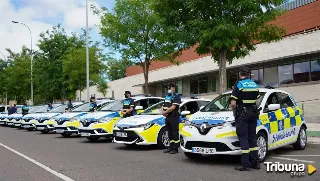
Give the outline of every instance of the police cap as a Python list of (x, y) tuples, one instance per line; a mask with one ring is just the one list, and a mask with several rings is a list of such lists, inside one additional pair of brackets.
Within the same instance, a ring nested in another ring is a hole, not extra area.
[(239, 69), (239, 73), (242, 74), (250, 74), (251, 71), (250, 70), (248, 67), (243, 67)]
[(130, 94), (131, 96), (131, 92), (129, 91), (125, 91), (124, 95)]

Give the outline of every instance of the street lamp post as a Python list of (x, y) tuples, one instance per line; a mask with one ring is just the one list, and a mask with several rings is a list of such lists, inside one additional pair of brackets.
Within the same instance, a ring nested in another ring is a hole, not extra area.
[(88, 0), (86, 0), (86, 79), (87, 95), (87, 100), (88, 102), (90, 98), (89, 95), (90, 97), (89, 88), (89, 50), (88, 35)]
[(20, 22), (15, 21), (11, 21), (16, 24), (21, 24), (28, 28), (29, 32), (30, 32), (31, 40), (31, 50), (30, 54), (31, 66), (31, 105), (33, 105), (33, 59), (32, 52), (33, 54), (32, 45), (32, 33), (29, 27), (25, 24)]

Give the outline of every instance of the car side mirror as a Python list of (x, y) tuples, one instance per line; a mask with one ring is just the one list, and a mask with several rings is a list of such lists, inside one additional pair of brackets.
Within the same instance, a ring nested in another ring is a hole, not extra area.
[(280, 109), (280, 104), (272, 104), (268, 105), (268, 111), (274, 111)]
[(199, 110), (201, 110), (206, 106), (201, 106)]
[(183, 116), (185, 116), (191, 114), (190, 111), (182, 111), (181, 114)]
[(137, 106), (136, 105), (135, 110), (143, 110), (143, 106)]

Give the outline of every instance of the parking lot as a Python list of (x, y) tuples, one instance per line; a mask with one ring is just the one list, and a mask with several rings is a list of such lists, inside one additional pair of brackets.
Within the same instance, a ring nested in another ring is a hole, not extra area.
[[(235, 180), (290, 180), (294, 179), (305, 180), (320, 180), (320, 175), (317, 171), (312, 176), (307, 175), (302, 177), (291, 178), (290, 173), (267, 173), (265, 164), (260, 171), (255, 170), (250, 172), (238, 172), (234, 171), (234, 167), (238, 165), (240, 156), (223, 156), (203, 157), (197, 160), (189, 160), (181, 152), (175, 155), (165, 154), (160, 150), (153, 147), (139, 147), (129, 148), (123, 145), (113, 143), (107, 140), (103, 140), (93, 143), (87, 141), (86, 139), (77, 137), (63, 138), (58, 134), (43, 134), (35, 131), (31, 132), (7, 127), (0, 127), (0, 153), (1, 157), (0, 168), (0, 180), (5, 181), (9, 180), (22, 181), (34, 180), (38, 181), (48, 180), (53, 181), (57, 180), (102, 181), (110, 180), (111, 181), (163, 181), (167, 180), (174, 181), (199, 181), (226, 180), (230, 181)], [(302, 163), (308, 165), (310, 161), (315, 168), (320, 168), (320, 156), (319, 151), (320, 145), (309, 145), (305, 151), (296, 151), (289, 147), (284, 148), (271, 152), (266, 161), (285, 163)]]

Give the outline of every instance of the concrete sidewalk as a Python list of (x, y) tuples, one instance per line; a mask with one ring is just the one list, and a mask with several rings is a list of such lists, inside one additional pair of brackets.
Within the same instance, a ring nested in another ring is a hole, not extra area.
[(307, 127), (308, 143), (311, 144), (320, 144), (320, 124), (318, 123), (308, 123), (307, 121), (306, 125), (307, 123)]

